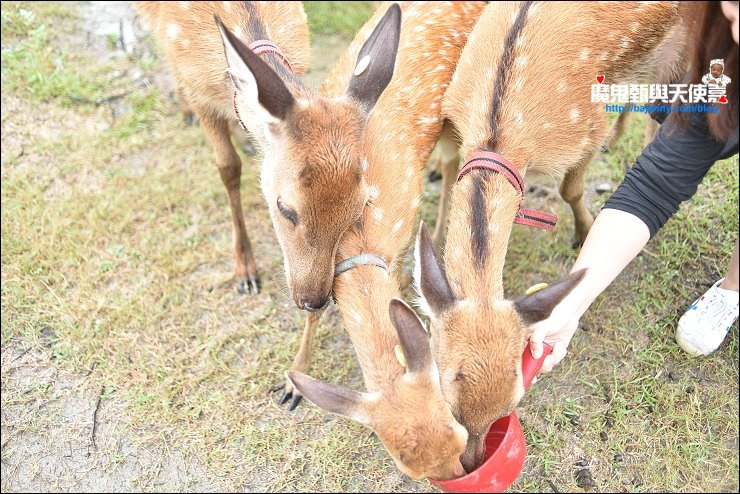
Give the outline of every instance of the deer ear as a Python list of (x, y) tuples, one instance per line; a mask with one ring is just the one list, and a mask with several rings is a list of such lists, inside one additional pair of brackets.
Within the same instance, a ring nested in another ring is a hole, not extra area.
[(273, 123), (277, 120), (284, 120), (287, 114), (295, 103), (295, 99), (279, 77), (259, 56), (255, 54), (223, 24), (218, 16), (213, 14), (222, 38), (226, 59), (231, 77), (237, 92), (256, 116), (267, 123)]
[(416, 260), (414, 274), (417, 290), (422, 296), (428, 312), (432, 315), (438, 316), (455, 304), (456, 298), (449, 284), (444, 268), (437, 257), (431, 237), (426, 225), (422, 221), (417, 237), (415, 252)]
[(390, 6), (373, 31), (361, 49), (359, 53), (353, 76), (350, 81), (346, 94), (358, 102), (367, 112), (371, 110), (392, 78), (400, 38), (401, 10), (398, 4), (394, 3)]
[(299, 392), (307, 399), (317, 406), (329, 412), (341, 415), (357, 421), (365, 425), (369, 424), (369, 418), (365, 411), (365, 406), (369, 398), (364, 394), (315, 379), (298, 371), (286, 371), (285, 374)]
[(390, 303), (389, 310), (391, 320), (397, 332), (407, 365), (407, 371), (412, 373), (423, 372), (429, 369), (432, 364), (432, 356), (429, 337), (417, 315), (405, 302), (398, 298), (393, 298)]
[(584, 268), (571, 274), (567, 277), (555, 284), (551, 285), (532, 294), (527, 296), (521, 297), (514, 302), (514, 307), (526, 325), (530, 325), (549, 317), (552, 311), (571, 291), (581, 281), (587, 270)]

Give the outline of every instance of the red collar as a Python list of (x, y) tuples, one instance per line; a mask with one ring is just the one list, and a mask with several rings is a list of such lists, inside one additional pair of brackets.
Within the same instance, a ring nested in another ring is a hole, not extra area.
[(292, 67), (287, 58), (281, 51), (278, 46), (271, 42), (267, 40), (257, 40), (253, 42), (248, 46), (257, 56), (264, 53), (271, 52), (276, 53), (283, 61), (290, 71), (293, 72)]
[(521, 197), (520, 206), (514, 221), (515, 224), (522, 224), (547, 230), (552, 230), (557, 222), (557, 216), (542, 212), (521, 207), (524, 195), (524, 184), (521, 176), (517, 169), (508, 160), (498, 153), (487, 151), (477, 151), (468, 159), (460, 171), (457, 177), (457, 182), (466, 174), (475, 169), (487, 169), (504, 175)]
[[(292, 66), (285, 55), (281, 51), (277, 45), (267, 40), (256, 40), (249, 45), (248, 48), (253, 51), (254, 54), (259, 55), (270, 52), (276, 53), (282, 60), (291, 72), (293, 72)], [(234, 91), (232, 100), (234, 109), (238, 122), (242, 129), (246, 131), (247, 129), (242, 120), (239, 114), (236, 101), (237, 93), (238, 92)]]

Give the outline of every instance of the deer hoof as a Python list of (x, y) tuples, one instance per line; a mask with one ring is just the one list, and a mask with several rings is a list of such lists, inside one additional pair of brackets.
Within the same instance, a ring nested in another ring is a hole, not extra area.
[(303, 398), (301, 394), (290, 386), (286, 386), (286, 382), (282, 382), (270, 388), (270, 393), (276, 392), (282, 390), (283, 392), (278, 402), (280, 406), (290, 401), (287, 410), (292, 411), (299, 405)]
[(260, 292), (261, 288), (261, 282), (260, 278), (256, 278), (252, 279), (242, 279), (238, 281), (237, 292), (243, 295), (256, 295)]
[(279, 404), (282, 405), (286, 403), (290, 400), (287, 410), (292, 411), (299, 405), (302, 399), (302, 395), (299, 394), (296, 390), (290, 391), (284, 390), (284, 391), (279, 401)]
[(601, 152), (604, 153), (608, 153), (610, 149), (609, 148), (607, 145), (602, 145), (600, 149)]

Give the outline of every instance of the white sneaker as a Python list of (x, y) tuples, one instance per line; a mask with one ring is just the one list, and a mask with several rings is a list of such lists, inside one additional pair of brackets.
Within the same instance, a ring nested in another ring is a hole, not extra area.
[(734, 322), (738, 318), (740, 294), (736, 291), (724, 289), (718, 286), (724, 281), (724, 278), (717, 282), (703, 295), (692, 304), (680, 319), (676, 332), (676, 340), (680, 347), (692, 355), (708, 355), (717, 350), (727, 335)]

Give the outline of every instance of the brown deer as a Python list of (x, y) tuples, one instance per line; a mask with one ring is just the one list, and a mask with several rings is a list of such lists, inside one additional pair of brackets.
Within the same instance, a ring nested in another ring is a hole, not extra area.
[(591, 103), (591, 85), (601, 73), (613, 84), (632, 82), (661, 47), (677, 19), (677, 5), (667, 2), (649, 3), (627, 2), (603, 3), (581, 2), (523, 2), (490, 3), (477, 23), (464, 50), (444, 99), (443, 112), (460, 134), (463, 154), (467, 160), (452, 191), (443, 268), (437, 257), (428, 232), (423, 226), (417, 238), (415, 276), (422, 305), (431, 318), (432, 349), (439, 369), (442, 390), (456, 418), (469, 432), (469, 441), (461, 462), (469, 472), (483, 460), (486, 432), (493, 421), (511, 412), (523, 396), (521, 360), (527, 326), (548, 316), (556, 304), (579, 282), (584, 272), (578, 272), (538, 292), (512, 301), (504, 299), (502, 274), (512, 223), (530, 221), (520, 210), (524, 189), (520, 177), (535, 174), (565, 176), (560, 186), (561, 195), (574, 211), (577, 241), (583, 241), (593, 220), (583, 201), (583, 173), (609, 132), (604, 105)]
[[(367, 165), (364, 175), (371, 198), (360, 217), (343, 235), (336, 255), (337, 267), (333, 293), (362, 370), (366, 388), (362, 393), (316, 380), (303, 373), (307, 368), (288, 371), (288, 391), (296, 396), (302, 395), (318, 406), (361, 422), (374, 430), (402, 472), (415, 479), (427, 476), (448, 479), (464, 474), (459, 458), (466, 445), (467, 433), (454, 419), (441, 393), (437, 368), (432, 358), (428, 335), (414, 312), (399, 299), (398, 267), (415, 229), (415, 218), (421, 202), (422, 177), (427, 159), (442, 129), (441, 108), (443, 95), (468, 35), (484, 6), (483, 2), (404, 2), (389, 9), (403, 16), (395, 73), (371, 114), (361, 144)], [(363, 57), (356, 54), (388, 4), (382, 4), (378, 12), (358, 34), (352, 45), (340, 59), (321, 90), (329, 95), (341, 95), (352, 74), (362, 70)], [(310, 355), (310, 338), (305, 338), (300, 351)], [(405, 358), (404, 364), (396, 358), (395, 347), (400, 347)]]
[[(260, 278), (245, 225), (240, 192), (241, 162), (230, 139), (230, 127), (236, 120), (233, 92), (226, 68), (222, 42), (214, 23), (214, 13), (242, 40), (248, 44), (258, 40), (270, 40), (279, 47), (286, 59), (274, 52), (264, 54), (264, 60), (290, 84), (297, 84), (297, 75), (303, 74), (308, 67), (309, 57), (309, 35), (306, 15), (301, 2), (136, 2), (137, 10), (152, 28), (158, 45), (164, 54), (175, 80), (180, 108), (187, 113), (190, 109), (197, 117), (216, 155), (216, 164), (227, 193), (232, 216), (234, 253), (236, 261), (235, 275), (240, 293), (257, 293), (260, 288)], [(262, 141), (263, 130), (250, 125), (254, 137)]]

